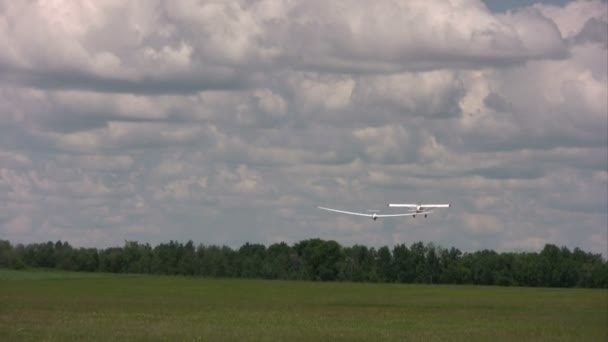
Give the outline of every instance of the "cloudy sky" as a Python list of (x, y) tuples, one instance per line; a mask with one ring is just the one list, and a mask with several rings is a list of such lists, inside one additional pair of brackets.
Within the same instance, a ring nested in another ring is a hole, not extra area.
[[(244, 243), (294, 242), (313, 237), (335, 240), (344, 245), (361, 244), (377, 246), (425, 241), (469, 251), (487, 248), (503, 251), (539, 250), (546, 242), (606, 254), (608, 215), (608, 101), (607, 78), (608, 18), (606, 1), (547, 2), (487, 0), (414, 1), (236, 0), (208, 1), (20, 1), (0, 1), (0, 238), (22, 243), (65, 240), (77, 246), (109, 247), (131, 239), (153, 244), (174, 240), (237, 247)], [(375, 221), (320, 211), (316, 205), (352, 210), (382, 209), (382, 213), (399, 211), (385, 206), (390, 202), (450, 202), (453, 207), (428, 218), (400, 218)]]

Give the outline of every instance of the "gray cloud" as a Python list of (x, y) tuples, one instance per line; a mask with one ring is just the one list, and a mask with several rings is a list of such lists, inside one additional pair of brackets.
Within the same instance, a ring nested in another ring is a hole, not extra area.
[(475, 169), (470, 172), (474, 175), (479, 175), (486, 178), (493, 179), (537, 179), (543, 176), (542, 170), (536, 169), (516, 167), (512, 167), (508, 165), (502, 165), (499, 167), (491, 167), (479, 169)]
[[(450, 3), (385, 2), (374, 4), (362, 1), (352, 5), (330, 4), (320, 1), (309, 1), (297, 5), (288, 13), (293, 19), (275, 34), (281, 36), (277, 40), (289, 41), (285, 46), (284, 58), (307, 69), (321, 69), (325, 71), (352, 72), (393, 72), (403, 70), (428, 70), (445, 67), (462, 68), (476, 68), (489, 65), (497, 66), (513, 64), (536, 58), (564, 57), (566, 51), (556, 26), (532, 8), (493, 17), (480, 2)], [(461, 11), (462, 17), (442, 15), (452, 11)], [(297, 41), (288, 38), (298, 36)], [(402, 30), (404, 26), (409, 30)]]
[(511, 108), (511, 104), (505, 99), (498, 94), (494, 93), (489, 93), (484, 99), (484, 104), (485, 106), (498, 112), (507, 112), (512, 109)]
[[(106, 246), (133, 239), (153, 243), (174, 239), (237, 246), (245, 242), (292, 242), (311, 237), (335, 239), (344, 244), (389, 245), (423, 240), (463, 249), (536, 250), (547, 242), (605, 253), (608, 197), (607, 45), (601, 30), (607, 21), (604, 2), (571, 2), (564, 6), (538, 5), (492, 14), (481, 1), (411, 2), (354, 2), (348, 5), (313, 1), (258, 0), (211, 3), (180, 1), (169, 3), (123, 1), (81, 6), (73, 3), (1, 2), (0, 12), (0, 136), (0, 236), (19, 243), (63, 239), (83, 246)], [(387, 220), (375, 222), (317, 211), (317, 205), (356, 210), (379, 209), (387, 212), (386, 202), (448, 201), (454, 206), (426, 220)]]
[(14, 84), (42, 89), (73, 90), (86, 90), (98, 92), (142, 94), (190, 94), (207, 90), (220, 90), (241, 89), (247, 87), (249, 82), (247, 75), (237, 71), (211, 72), (177, 73), (170, 75), (143, 75), (134, 79), (96, 75), (88, 72), (68, 69), (61, 70), (31, 70), (4, 68), (0, 65), (0, 73), (4, 83)]
[[(474, 1), (457, 4), (445, 3), (408, 3), (384, 2), (372, 5), (364, 1), (345, 6), (318, 1), (297, 2), (274, 1), (230, 1), (216, 4), (181, 1), (170, 4), (133, 2), (100, 4), (99, 8), (65, 4), (55, 7), (34, 3), (4, 3), (2, 16), (5, 25), (0, 26), (0, 38), (7, 47), (0, 55), (0, 73), (4, 82), (48, 89), (85, 89), (93, 91), (151, 94), (184, 94), (213, 89), (238, 89), (250, 85), (257, 71), (267, 71), (276, 68), (347, 73), (356, 72), (392, 72), (510, 65), (540, 58), (565, 58), (567, 51), (556, 25), (533, 8), (494, 16), (480, 3)], [(17, 18), (24, 15), (37, 22), (36, 26), (27, 25)], [(459, 10), (465, 17), (447, 16), (442, 14)], [(45, 51), (36, 47), (46, 45)]]
[(608, 22), (597, 18), (590, 18), (585, 24), (582, 30), (574, 37), (574, 41), (578, 43), (588, 43), (586, 42), (603, 44), (604, 46), (608, 46)]

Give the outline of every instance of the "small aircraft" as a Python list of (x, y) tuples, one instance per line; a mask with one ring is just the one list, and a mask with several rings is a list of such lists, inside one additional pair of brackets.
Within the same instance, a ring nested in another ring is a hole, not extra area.
[(369, 210), (370, 213), (353, 212), (323, 207), (316, 207), (320, 209), (340, 213), (368, 217), (372, 218), (375, 222), (378, 218), (394, 217), (411, 216), (414, 218), (418, 214), (424, 215), (425, 219), (432, 211), (427, 209), (440, 208), (445, 208), (450, 207), (450, 204), (396, 204), (392, 203), (387, 205), (390, 207), (402, 207), (410, 209), (408, 213), (388, 214), (378, 214), (377, 211)]
[(449, 208), (451, 204), (403, 204), (389, 203), (388, 205), (389, 207), (408, 208), (413, 214), (412, 216), (414, 219), (416, 214), (424, 214), (425, 219), (432, 211), (428, 209), (441, 208)]

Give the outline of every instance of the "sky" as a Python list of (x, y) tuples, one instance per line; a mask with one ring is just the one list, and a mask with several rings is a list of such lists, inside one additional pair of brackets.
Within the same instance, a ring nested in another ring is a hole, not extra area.
[[(245, 243), (291, 243), (310, 238), (332, 239), (345, 246), (360, 244), (375, 247), (422, 241), (463, 250), (538, 251), (547, 243), (606, 254), (608, 236), (608, 18), (606, 1), (509, 2), (469, 0), (431, 1), (373, 1), (329, 2), (320, 0), (124, 1), (0, 1), (0, 160), (0, 238), (16, 243), (67, 241), (76, 246), (105, 248), (133, 240), (154, 245), (172, 240), (237, 247)], [(377, 209), (384, 213), (400, 212), (390, 202), (445, 202), (453, 205), (424, 218), (369, 219), (321, 211), (316, 205), (354, 211)]]
[(571, 2), (567, 0), (483, 0), (489, 10), (495, 12), (499, 12), (511, 10), (515, 10), (521, 7), (527, 6), (531, 6), (535, 4), (551, 4), (556, 5), (563, 6)]

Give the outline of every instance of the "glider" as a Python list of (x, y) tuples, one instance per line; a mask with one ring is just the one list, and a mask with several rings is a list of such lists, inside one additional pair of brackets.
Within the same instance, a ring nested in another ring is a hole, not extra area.
[(415, 216), (415, 213), (411, 213), (389, 214), (379, 214), (375, 212), (367, 213), (363, 213), (346, 211), (334, 209), (323, 207), (316, 207), (323, 210), (325, 210), (340, 213), (360, 216), (369, 217), (373, 219), (373, 220), (377, 220), (379, 218), (390, 217), (411, 216)]
[(387, 204), (389, 207), (408, 208), (413, 215), (414, 218), (416, 214), (423, 214), (426, 218), (429, 213), (433, 211), (428, 209), (446, 208), (450, 208), (450, 204), (406, 204), (392, 203)]

